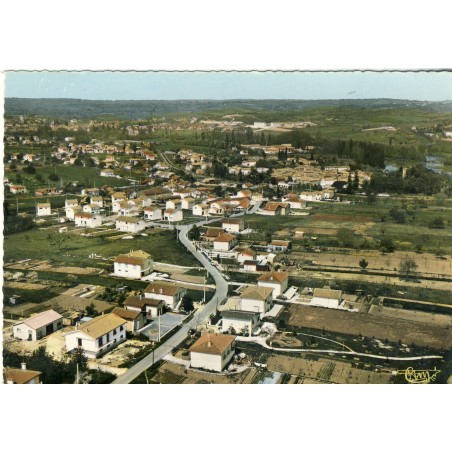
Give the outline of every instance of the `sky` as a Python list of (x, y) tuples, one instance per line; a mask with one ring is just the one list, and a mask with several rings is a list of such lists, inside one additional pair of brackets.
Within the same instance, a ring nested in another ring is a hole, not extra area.
[(146, 72), (34, 71), (11, 71), (6, 73), (5, 90), (5, 97), (38, 98), (68, 98), (102, 100), (164, 100), (187, 99), (345, 99), (387, 98), (432, 101), (452, 100), (452, 72), (302, 72), (152, 72)]

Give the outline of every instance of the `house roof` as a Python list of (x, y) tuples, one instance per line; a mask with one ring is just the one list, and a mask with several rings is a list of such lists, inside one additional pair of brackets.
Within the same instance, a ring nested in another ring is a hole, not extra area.
[(93, 214), (84, 212), (85, 213), (80, 213), (75, 215), (75, 217), (82, 218), (90, 219), (93, 218), (94, 215)]
[(227, 218), (223, 218), (222, 220), (221, 218), (221, 223), (224, 224), (241, 224), (243, 221), (243, 219), (237, 219)]
[(15, 384), (25, 384), (27, 383), (36, 377), (41, 375), (42, 373), (38, 371), (28, 370), (24, 370), (17, 368), (6, 367), (4, 370), (4, 384), (11, 380)]
[(253, 260), (245, 260), (243, 263), (244, 266), (250, 266), (252, 265), (257, 266), (258, 262), (259, 261)]
[(39, 203), (37, 204), (38, 208), (44, 208), (51, 207), (51, 204), (49, 203)]
[(132, 310), (127, 310), (123, 308), (117, 307), (115, 307), (112, 312), (114, 314), (126, 320), (135, 320), (136, 318), (140, 316), (141, 312), (140, 311)]
[(82, 324), (78, 327), (78, 331), (82, 332), (94, 339), (96, 339), (106, 334), (116, 328), (126, 323), (126, 321), (117, 315), (112, 313), (100, 316), (99, 316), (87, 322)]
[(179, 291), (182, 290), (182, 287), (178, 286), (174, 283), (166, 282), (153, 282), (148, 285), (144, 291), (145, 293), (166, 295), (173, 296)]
[(249, 321), (260, 315), (258, 312), (245, 311), (239, 310), (226, 310), (221, 313), (222, 317), (226, 319), (237, 320), (244, 320)]
[(230, 242), (234, 240), (235, 238), (235, 236), (231, 234), (227, 233), (224, 233), (220, 235), (213, 241), (218, 242)]
[(157, 307), (161, 305), (163, 301), (159, 300), (142, 297), (136, 296), (130, 296), (124, 301), (124, 306), (127, 306), (143, 308), (145, 306), (152, 306)]
[(268, 296), (272, 294), (273, 290), (273, 289), (269, 287), (253, 286), (248, 286), (241, 294), (241, 298), (246, 298), (264, 301), (268, 298)]
[(280, 203), (274, 202), (267, 202), (267, 203), (264, 208), (264, 210), (273, 211), (274, 211), (281, 207)]
[(207, 333), (203, 335), (191, 346), (190, 351), (192, 352), (209, 354), (216, 355), (221, 355), (235, 340), (235, 336), (229, 335), (217, 334), (211, 333)]
[(290, 245), (290, 241), (274, 240), (272, 240), (271, 243), (271, 245), (278, 246), (288, 246)]
[(340, 299), (342, 295), (342, 291), (340, 290), (336, 290), (321, 288), (315, 288), (313, 294), (314, 297), (331, 299), (335, 299), (339, 300)]
[(35, 315), (22, 322), (18, 323), (19, 324), (23, 323), (31, 328), (36, 329), (43, 327), (60, 319), (62, 319), (62, 316), (53, 310), (48, 310)]
[(269, 272), (261, 275), (258, 279), (258, 281), (267, 282), (276, 282), (281, 283), (288, 279), (288, 274), (284, 272)]
[(224, 232), (222, 228), (216, 227), (208, 227), (206, 232), (205, 235), (207, 237), (216, 237), (220, 236)]
[(134, 265), (142, 265), (147, 259), (151, 258), (151, 255), (141, 250), (135, 250), (137, 251), (132, 251), (126, 254), (120, 255), (117, 256), (114, 261), (116, 263), (122, 263)]
[(254, 256), (256, 253), (252, 250), (248, 248), (239, 248), (241, 249), (236, 248), (236, 252), (239, 254), (247, 255), (250, 256)]
[(140, 220), (134, 217), (126, 216), (118, 216), (116, 219), (116, 221), (130, 223), (139, 223), (140, 221)]

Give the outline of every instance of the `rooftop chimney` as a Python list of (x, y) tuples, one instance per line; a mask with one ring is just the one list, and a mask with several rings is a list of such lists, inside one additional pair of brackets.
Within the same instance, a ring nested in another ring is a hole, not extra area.
[(21, 368), (22, 370), (26, 370), (26, 363), (24, 362), (21, 363)]
[(212, 346), (212, 342), (209, 340), (207, 345), (209, 346), (207, 347), (211, 347)]

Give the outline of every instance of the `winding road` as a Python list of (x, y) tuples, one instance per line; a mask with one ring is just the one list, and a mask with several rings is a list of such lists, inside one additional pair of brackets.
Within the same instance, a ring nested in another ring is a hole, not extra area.
[[(212, 314), (216, 311), (218, 304), (227, 296), (228, 284), (218, 269), (213, 266), (207, 257), (197, 250), (194, 245), (188, 238), (188, 232), (193, 225), (176, 226), (179, 233), (179, 240), (194, 256), (204, 267), (210, 274), (214, 278), (216, 289), (214, 296), (204, 305), (199, 308), (193, 318), (181, 327), (181, 329), (156, 349), (132, 367), (125, 373), (112, 382), (114, 384), (126, 384), (130, 383), (148, 368), (168, 354), (186, 338), (190, 329), (195, 328)], [(204, 221), (196, 224), (201, 225), (209, 222)], [(216, 219), (209, 221), (215, 221)]]

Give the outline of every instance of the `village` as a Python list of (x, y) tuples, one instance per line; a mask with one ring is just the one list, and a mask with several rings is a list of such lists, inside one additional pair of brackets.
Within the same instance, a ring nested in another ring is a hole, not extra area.
[[(42, 374), (26, 367), (26, 358), (42, 348), (58, 362), (81, 353), (87, 359), (90, 372), (104, 372), (115, 383), (145, 382), (158, 383), (381, 383), (398, 382), (406, 357), (427, 366), (444, 362), (444, 352), (452, 344), (450, 306), (437, 299), (403, 298), (400, 289), (379, 293), (368, 288), (400, 281), (402, 262), (415, 262), (403, 285), (414, 291), (417, 284), (410, 279), (414, 270), (423, 287), (442, 293), (449, 290), (452, 272), (449, 260), (405, 250), (389, 255), (367, 231), (377, 226), (379, 212), (364, 218), (337, 214), (367, 200), (364, 189), (371, 181), (372, 171), (317, 159), (317, 146), (296, 147), (290, 143), (229, 145), (235, 164), (223, 163), (215, 154), (188, 149), (163, 150), (159, 143), (138, 138), (143, 134), (174, 130), (233, 132), (244, 124), (233, 119), (129, 125), (122, 128), (128, 139), (113, 144), (91, 139), (86, 143), (61, 133), (89, 132), (100, 125), (93, 122), (68, 121), (64, 126), (22, 116), (6, 123), (5, 187), (7, 212), (12, 220), (30, 221), (30, 228), (6, 237), (4, 269), (4, 348), (25, 358), (19, 367), (6, 368), (6, 381), (40, 383)], [(317, 127), (309, 121), (293, 123), (253, 123), (254, 134)], [(369, 244), (352, 257), (340, 247), (360, 237)], [(43, 125), (61, 135), (61, 140), (48, 140), (36, 135)], [(77, 373), (76, 382), (89, 382), (88, 373)], [(380, 203), (393, 203), (392, 196), (382, 193)], [(339, 222), (353, 228), (347, 237)], [(122, 129), (117, 122), (100, 126)], [(352, 276), (359, 286), (346, 282)], [(30, 243), (40, 244), (33, 252)], [(14, 246), (9, 242), (21, 236)], [(27, 136), (16, 134), (26, 129)]]

